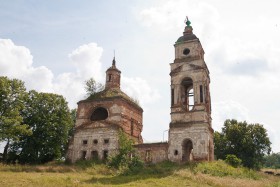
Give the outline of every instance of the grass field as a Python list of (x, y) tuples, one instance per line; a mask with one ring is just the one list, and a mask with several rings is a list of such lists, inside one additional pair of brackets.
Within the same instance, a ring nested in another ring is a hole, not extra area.
[(173, 186), (177, 187), (186, 186), (236, 186), (240, 187), (245, 186), (251, 187), (266, 186), (280, 186), (280, 177), (268, 175), (261, 172), (257, 172), (243, 168), (234, 168), (221, 161), (215, 161), (217, 162), (179, 165), (167, 162), (155, 165), (147, 166), (137, 172), (131, 173), (124, 173), (118, 170), (111, 169), (103, 164), (95, 164), (91, 162), (86, 162), (81, 164), (71, 165), (57, 164), (53, 163), (51, 164), (34, 166), (10, 165), (0, 165), (0, 187), (13, 186), (34, 186), (38, 187), (53, 186), (139, 186), (143, 187), (150, 186)]

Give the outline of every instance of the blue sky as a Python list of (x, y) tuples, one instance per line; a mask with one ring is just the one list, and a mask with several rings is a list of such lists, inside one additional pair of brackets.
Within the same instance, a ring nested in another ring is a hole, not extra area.
[(280, 136), (279, 113), (280, 103), (279, 99), (280, 91), (280, 22), (279, 1), (273, 0), (268, 2), (248, 0), (226, 1), (211, 0), (207, 1), (196, 0), (134, 0), (105, 1), (89, 0), (62, 0), (58, 1), (18, 0), (10, 1), (0, 0), (0, 74), (24, 80), (28, 89), (36, 89), (40, 91), (55, 92), (65, 96), (71, 108), (75, 108), (78, 101), (84, 98), (83, 81), (92, 77), (104, 84), (105, 70), (110, 66), (115, 49), (116, 53), (117, 66), (122, 72), (122, 89), (131, 96), (138, 99), (144, 110), (144, 124), (143, 137), (146, 142), (157, 141), (162, 141), (164, 131), (168, 128), (170, 120), (170, 88), (169, 65), (174, 59), (174, 43), (182, 34), (184, 27), (184, 21), (186, 14), (190, 18), (195, 33), (200, 40), (205, 50), (205, 60), (210, 70), (211, 86), (213, 129), (220, 131), (224, 120), (228, 118), (234, 118), (252, 123), (261, 123), (267, 128), (272, 143), (273, 151), (280, 152)]

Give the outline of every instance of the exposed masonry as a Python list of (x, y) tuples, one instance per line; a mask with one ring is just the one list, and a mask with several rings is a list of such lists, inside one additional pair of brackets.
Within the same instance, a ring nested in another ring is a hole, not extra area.
[(118, 149), (118, 133), (121, 128), (136, 144), (143, 143), (141, 134), (143, 126), (142, 123), (142, 115), (143, 111), (142, 108), (124, 93), (120, 89), (120, 77), (121, 72), (115, 66), (116, 63), (114, 59), (111, 67), (106, 72), (106, 81), (105, 90), (99, 93), (94, 94), (87, 99), (78, 102), (78, 107), (74, 135), (70, 143), (67, 155), (67, 159), (74, 162), (80, 159), (92, 159), (94, 158), (105, 159), (109, 156), (113, 155)]
[(156, 143), (143, 143), (141, 134), (143, 126), (142, 121), (142, 116), (143, 110), (136, 102), (120, 90), (121, 76), (121, 71), (116, 68), (116, 62), (114, 58), (112, 65), (106, 72), (106, 81), (105, 90), (99, 93), (94, 94), (87, 99), (78, 102), (77, 116), (74, 135), (70, 142), (67, 157), (72, 163), (80, 159), (92, 159), (94, 158), (105, 159), (109, 156), (114, 155), (118, 150), (118, 132), (121, 128), (135, 143), (135, 147), (140, 158), (147, 163), (156, 163), (166, 160), (170, 160), (176, 162), (201, 161), (201, 160), (210, 161), (214, 159), (213, 134), (211, 112), (211, 102), (209, 85), (210, 83), (209, 71), (204, 60), (204, 51), (199, 40), (193, 33), (189, 21), (187, 20), (185, 29), (183, 34), (174, 45), (175, 49), (175, 58), (174, 62), (170, 64), (171, 69), (170, 73), (171, 79), (171, 121), (169, 125), (169, 138), (168, 142)]
[(168, 160), (168, 143), (166, 142), (162, 142), (164, 143), (150, 143), (134, 145), (137, 151), (137, 153), (144, 162), (149, 163), (156, 163)]

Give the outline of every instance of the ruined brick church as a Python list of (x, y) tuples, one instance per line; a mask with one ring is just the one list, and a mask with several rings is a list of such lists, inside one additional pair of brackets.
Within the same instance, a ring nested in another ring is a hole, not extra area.
[(209, 85), (210, 83), (209, 71), (204, 60), (204, 51), (198, 38), (193, 34), (193, 30), (188, 19), (182, 36), (174, 43), (175, 51), (175, 58), (174, 62), (170, 63), (171, 69), (170, 73), (171, 79), (171, 85), (170, 89), (171, 97), (171, 121), (169, 125), (169, 138), (168, 142), (151, 143), (143, 143), (141, 134), (143, 126), (143, 109), (120, 89), (121, 79), (121, 72), (116, 66), (115, 58), (111, 67), (106, 70), (106, 82), (104, 90), (91, 96), (85, 100), (79, 101), (78, 106), (74, 135), (69, 145), (67, 158), (72, 162), (82, 159), (95, 159), (93, 158), (105, 159), (109, 156), (113, 155), (118, 149), (118, 133), (121, 128), (135, 143), (135, 147), (138, 154), (143, 161), (155, 163), (167, 160), (175, 162), (200, 161), (210, 161), (214, 159), (213, 132), (211, 121), (211, 102)]

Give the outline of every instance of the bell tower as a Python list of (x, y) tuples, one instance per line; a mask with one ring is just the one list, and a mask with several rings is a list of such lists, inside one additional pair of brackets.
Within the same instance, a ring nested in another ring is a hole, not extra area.
[(170, 77), (171, 75), (171, 119), (169, 133), (169, 145), (168, 156), (169, 160), (177, 162), (197, 161), (202, 160), (210, 161), (214, 159), (213, 132), (211, 121), (211, 102), (209, 85), (210, 83), (209, 71), (204, 60), (204, 51), (198, 38), (193, 33), (193, 29), (190, 22), (187, 17), (185, 22), (186, 24), (183, 34), (174, 44), (175, 50), (175, 58), (174, 62), (170, 64), (171, 68)]

